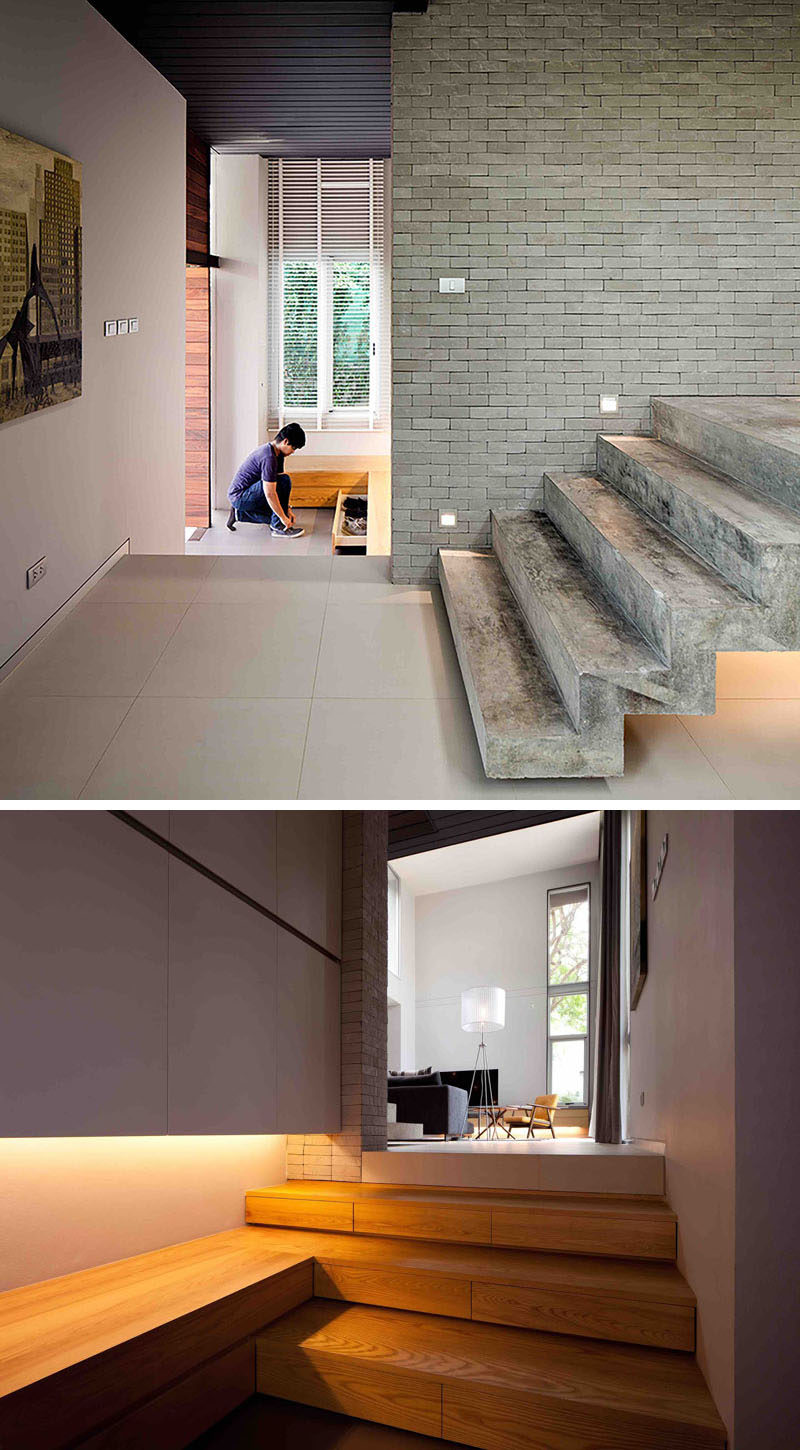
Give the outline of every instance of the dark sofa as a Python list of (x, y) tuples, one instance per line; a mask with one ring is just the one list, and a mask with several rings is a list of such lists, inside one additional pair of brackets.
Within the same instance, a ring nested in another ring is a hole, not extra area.
[(465, 1090), (448, 1084), (442, 1084), (439, 1071), (424, 1075), (388, 1076), (388, 1102), (396, 1105), (398, 1122), (422, 1122), (424, 1135), (458, 1136), (463, 1132), (467, 1113), (468, 1094)]

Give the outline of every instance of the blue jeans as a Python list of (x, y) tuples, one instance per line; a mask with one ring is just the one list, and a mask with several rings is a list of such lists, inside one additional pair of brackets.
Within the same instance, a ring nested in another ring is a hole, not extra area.
[[(234, 505), (238, 521), (266, 524), (283, 527), (281, 518), (270, 507), (266, 499), (262, 482), (258, 481), (250, 485), (236, 500)], [(291, 477), (283, 472), (276, 480), (276, 489), (281, 506), (288, 517), (291, 488)]]

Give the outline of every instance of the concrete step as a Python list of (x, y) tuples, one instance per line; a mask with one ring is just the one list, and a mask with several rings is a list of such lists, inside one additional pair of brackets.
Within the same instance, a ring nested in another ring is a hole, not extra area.
[(424, 1135), (424, 1125), (420, 1123), (393, 1121), (387, 1125), (389, 1139), (393, 1141), (420, 1140)]
[(689, 1356), (640, 1346), (612, 1344), (430, 1314), (312, 1300), (268, 1327), (256, 1340), (256, 1391), (491, 1450), (509, 1446), (554, 1450), (612, 1446), (635, 1450), (724, 1450), (725, 1431), (695, 1360)]
[(715, 706), (715, 652), (719, 649), (745, 649), (762, 626), (759, 608), (730, 585), (720, 575), (633, 504), (601, 480), (591, 475), (544, 475), (544, 506), (552, 521), (580, 553), (625, 614), (669, 662), (680, 711), (687, 713), (713, 713)]
[(469, 551), (439, 550), (439, 576), (486, 775), (501, 778), (540, 778), (620, 775), (623, 769), (623, 716), (616, 712), (597, 726), (577, 731), (545, 662), (525, 626), (522, 614), (497, 559), (493, 555)]
[(397, 1105), (393, 1103), (387, 1103), (387, 1125), (395, 1124), (397, 1121)]
[(756, 489), (796, 511), (800, 511), (800, 397), (736, 397), (700, 398), (665, 397), (652, 399), (653, 428), (657, 438), (674, 445), (742, 483)]
[(667, 666), (598, 586), (597, 579), (586, 571), (574, 550), (543, 513), (492, 514), (492, 546), (520, 607), (526, 623), (559, 688), (576, 728), (607, 718), (610, 711), (624, 707), (627, 691), (649, 696), (673, 708), (676, 699), (669, 685)]
[(776, 638), (796, 647), (798, 637), (798, 566), (800, 562), (800, 517), (785, 506), (737, 482), (673, 446), (651, 437), (600, 435), (597, 442), (597, 472), (713, 566), (733, 586), (770, 610), (764, 627)]

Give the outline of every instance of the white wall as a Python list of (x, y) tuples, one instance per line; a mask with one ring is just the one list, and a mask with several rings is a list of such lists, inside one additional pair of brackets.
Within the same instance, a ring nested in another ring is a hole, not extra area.
[(652, 879), (664, 832), (669, 834), (669, 851), (658, 895), (648, 908), (648, 976), (637, 1007), (631, 1015), (631, 1136), (666, 1142), (666, 1194), (679, 1219), (679, 1266), (698, 1297), (698, 1357), (718, 1408), (732, 1436), (733, 1405), (735, 1084), (734, 1077), (734, 816), (731, 812), (695, 811), (649, 811), (648, 816), (648, 880)]
[(550, 888), (589, 881), (592, 888), (591, 976), (596, 975), (599, 910), (598, 867), (595, 863), (416, 897), (416, 1065), (445, 1070), (472, 1068), (478, 1040), (460, 1028), (460, 995), (463, 989), (486, 983), (506, 988), (506, 1027), (486, 1039), (489, 1065), (499, 1068), (499, 1097), (506, 1102), (525, 1101), (546, 1090), (547, 892)]
[(228, 485), (245, 456), (266, 439), (266, 327), (267, 305), (266, 266), (266, 178), (263, 158), (247, 155), (222, 155), (211, 151), (212, 234), (211, 249), (221, 259), (213, 278), (213, 360), (214, 506), (226, 507)]
[[(0, 426), (0, 664), (9, 658), (129, 536), (133, 552), (183, 552), (184, 429), (185, 104), (182, 98), (85, 0), (0, 0), (0, 126), (76, 158), (83, 166), (83, 396)], [(125, 338), (104, 339), (103, 319), (130, 315), (140, 317), (140, 333)], [(25, 587), (26, 568), (44, 554), (48, 559), (48, 575), (30, 592)]]

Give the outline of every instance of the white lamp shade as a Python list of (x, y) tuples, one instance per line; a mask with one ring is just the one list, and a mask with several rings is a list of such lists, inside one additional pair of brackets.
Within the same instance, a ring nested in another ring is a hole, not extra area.
[(479, 986), (464, 991), (461, 995), (461, 1025), (463, 1030), (469, 1032), (488, 1032), (503, 1029), (505, 1025), (505, 990), (499, 987)]

